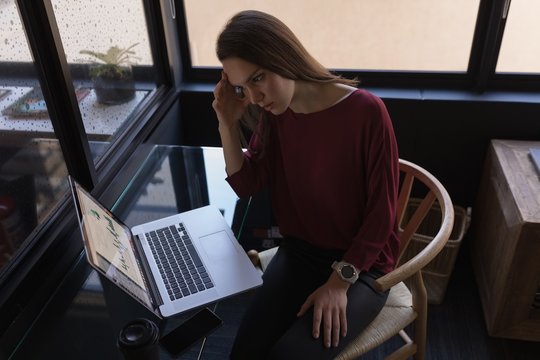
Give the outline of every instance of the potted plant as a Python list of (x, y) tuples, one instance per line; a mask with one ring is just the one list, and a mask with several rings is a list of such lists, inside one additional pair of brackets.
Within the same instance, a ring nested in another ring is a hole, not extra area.
[(132, 70), (132, 66), (138, 58), (134, 56), (135, 52), (132, 49), (139, 43), (136, 43), (126, 48), (121, 48), (117, 46), (112, 46), (104, 53), (88, 50), (81, 50), (80, 53), (91, 57), (91, 64), (89, 73), (95, 90), (98, 102), (104, 104), (111, 105), (124, 103), (134, 98), (135, 94), (135, 87)]

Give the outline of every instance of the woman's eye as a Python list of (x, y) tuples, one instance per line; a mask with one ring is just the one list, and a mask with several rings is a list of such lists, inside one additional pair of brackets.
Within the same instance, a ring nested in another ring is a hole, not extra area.
[(258, 75), (253, 78), (252, 81), (253, 82), (255, 83), (261, 81), (263, 79), (263, 75), (262, 73)]
[(243, 99), (245, 96), (243, 88), (240, 86), (234, 86), (234, 92), (237, 97), (241, 99)]

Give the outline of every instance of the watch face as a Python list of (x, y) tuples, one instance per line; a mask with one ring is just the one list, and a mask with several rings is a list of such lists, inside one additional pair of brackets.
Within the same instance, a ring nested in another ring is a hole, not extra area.
[(355, 271), (352, 267), (348, 265), (344, 265), (341, 269), (341, 273), (344, 278), (352, 278), (354, 275)]

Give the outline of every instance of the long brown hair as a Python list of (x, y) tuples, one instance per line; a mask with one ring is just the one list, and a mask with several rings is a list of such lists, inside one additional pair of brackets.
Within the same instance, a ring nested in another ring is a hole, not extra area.
[[(269, 14), (254, 10), (248, 10), (237, 13), (228, 21), (217, 40), (216, 53), (220, 61), (233, 57), (239, 58), (291, 80), (298, 80), (321, 83), (339, 83), (357, 86), (359, 81), (342, 78), (332, 73), (311, 56), (291, 30), (280, 20)], [(258, 131), (260, 121), (264, 122), (262, 128), (263, 133), (259, 135), (264, 145), (268, 136), (267, 115), (258, 105), (249, 105), (248, 109), (240, 121), (252, 131)]]

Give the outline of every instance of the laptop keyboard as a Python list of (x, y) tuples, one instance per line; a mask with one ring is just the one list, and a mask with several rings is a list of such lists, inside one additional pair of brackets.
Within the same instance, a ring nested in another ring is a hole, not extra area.
[(215, 287), (209, 276), (191, 240), (182, 223), (176, 227), (174, 225), (145, 233), (155, 259), (158, 265), (161, 276), (166, 286), (170, 299), (174, 300)]

